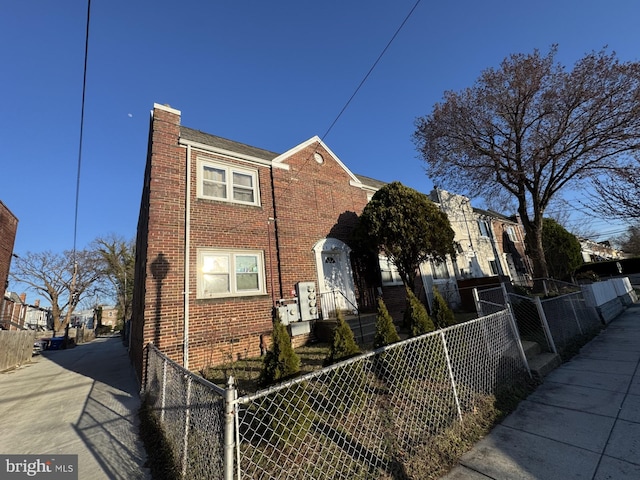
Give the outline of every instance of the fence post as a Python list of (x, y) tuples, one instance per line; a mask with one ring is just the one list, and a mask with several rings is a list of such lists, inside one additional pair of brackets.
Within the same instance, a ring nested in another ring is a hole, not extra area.
[(479, 317), (483, 316), (482, 312), (482, 308), (479, 297), (478, 291), (476, 287), (474, 287), (472, 291), (477, 313)]
[[(233, 376), (230, 376), (225, 390), (225, 418), (224, 441), (224, 457), (223, 462), (224, 476), (224, 480), (233, 480), (234, 454), (235, 443), (234, 438), (234, 428), (235, 410), (236, 406), (235, 402), (236, 394)], [(238, 470), (240, 467), (238, 463)]]
[(181, 479), (186, 477), (188, 462), (188, 440), (190, 425), (190, 405), (191, 399), (192, 379), (190, 375), (185, 374), (184, 377), (187, 381), (186, 398), (185, 422), (184, 426), (183, 445), (183, 449), (181, 475)]
[(581, 326), (579, 318), (575, 309), (575, 307), (573, 301), (574, 294), (570, 294), (568, 299), (576, 322), (580, 333), (582, 336), (584, 333)]
[(455, 401), (458, 415), (461, 422), (462, 420), (462, 416), (460, 404), (456, 386), (455, 380), (452, 369), (446, 340), (443, 332), (441, 329), (440, 335), (443, 345), (447, 367), (453, 391)]
[(162, 380), (161, 399), (161, 404), (160, 423), (164, 423), (166, 400), (167, 368), (167, 359), (163, 358)]
[(540, 298), (536, 296), (535, 298), (535, 302), (545, 335), (552, 351), (556, 354), (558, 353), (547, 321), (546, 315), (543, 308)]
[(512, 310), (511, 305), (507, 300), (506, 304), (507, 314), (511, 328), (513, 332), (520, 355), (526, 367), (528, 373), (531, 378), (532, 376), (531, 371), (522, 345), (521, 340), (515, 319)]

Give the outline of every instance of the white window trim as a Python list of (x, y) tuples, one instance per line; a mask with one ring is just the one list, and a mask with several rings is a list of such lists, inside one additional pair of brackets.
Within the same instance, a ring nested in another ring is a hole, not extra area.
[[(250, 296), (263, 295), (267, 293), (265, 287), (265, 273), (264, 252), (259, 250), (228, 249), (200, 248), (197, 252), (197, 299), (224, 298), (242, 296)], [(227, 256), (229, 260), (229, 291), (217, 294), (204, 295), (204, 274), (202, 270), (203, 261), (204, 257), (210, 255)], [(236, 256), (257, 256), (258, 289), (238, 291), (236, 275)]]
[[(210, 160), (211, 159), (197, 158), (197, 197), (199, 198), (218, 201), (228, 203), (232, 203), (245, 205), (260, 206), (260, 195), (258, 171), (255, 169), (240, 167), (236, 165)], [(203, 191), (204, 179), (203, 170), (205, 166), (208, 167), (220, 169), (225, 171), (226, 179), (225, 183), (227, 192), (227, 198), (223, 198), (208, 196), (204, 195)], [(233, 189), (231, 183), (233, 177), (233, 173), (237, 173), (251, 176), (253, 184), (254, 202), (247, 202), (233, 199)]]
[[(445, 259), (441, 262), (431, 259), (429, 262), (430, 267), (433, 280), (449, 280), (451, 277), (451, 272), (448, 263)], [(446, 276), (439, 274), (438, 267), (444, 268), (445, 273), (446, 271)]]
[[(403, 285), (403, 283), (397, 268), (393, 262), (384, 255), (379, 255), (379, 267), (381, 271), (381, 282), (383, 286), (390, 286)], [(382, 271), (389, 272), (391, 277), (391, 281), (385, 281), (382, 277)]]
[(481, 238), (489, 238), (490, 234), (489, 235), (490, 230), (490, 226), (488, 221), (486, 220), (480, 220), (482, 219), (478, 220), (478, 226)]

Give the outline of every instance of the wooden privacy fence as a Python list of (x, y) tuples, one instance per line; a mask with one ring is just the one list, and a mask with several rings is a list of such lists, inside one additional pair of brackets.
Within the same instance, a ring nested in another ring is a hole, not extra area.
[(0, 330), (0, 372), (23, 364), (29, 362), (32, 356), (34, 344), (36, 337), (36, 332), (30, 331), (6, 331)]

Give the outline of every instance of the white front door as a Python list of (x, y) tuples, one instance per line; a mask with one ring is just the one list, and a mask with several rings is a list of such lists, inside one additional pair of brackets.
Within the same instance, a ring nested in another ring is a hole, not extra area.
[(331, 238), (327, 238), (317, 243), (315, 247), (319, 284), (319, 289), (322, 300), (321, 307), (325, 318), (334, 316), (336, 310), (349, 311), (356, 309), (355, 293), (349, 257), (350, 250), (348, 246), (339, 240)]

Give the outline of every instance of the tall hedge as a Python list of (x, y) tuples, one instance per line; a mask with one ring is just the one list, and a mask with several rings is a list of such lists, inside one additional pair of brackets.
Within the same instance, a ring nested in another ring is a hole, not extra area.
[(432, 320), (429, 316), (425, 307), (410, 289), (406, 289), (407, 298), (406, 299), (406, 308), (404, 317), (409, 327), (412, 338), (436, 330)]
[(382, 298), (378, 298), (378, 306), (376, 320), (376, 329), (374, 339), (374, 349), (394, 343), (400, 340), (392, 318)]
[(266, 386), (295, 375), (300, 369), (300, 358), (295, 352), (291, 344), (291, 340), (286, 328), (277, 316), (274, 320), (272, 334), (272, 348), (268, 350), (263, 360), (263, 369), (261, 373), (260, 382), (262, 386)]
[(342, 313), (338, 311), (337, 318), (337, 324), (333, 331), (332, 340), (330, 351), (327, 361), (328, 364), (336, 363), (338, 361), (349, 358), (361, 353), (361, 351), (355, 340), (353, 332), (345, 320)]
[(432, 316), (435, 326), (440, 329), (455, 325), (455, 317), (453, 312), (435, 286), (433, 290), (434, 299), (433, 303)]

